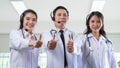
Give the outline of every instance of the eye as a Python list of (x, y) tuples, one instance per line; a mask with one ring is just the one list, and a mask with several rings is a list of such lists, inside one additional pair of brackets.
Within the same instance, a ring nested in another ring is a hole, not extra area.
[(68, 15), (65, 13), (62, 15), (65, 17)]
[(97, 23), (101, 23), (100, 19), (98, 22), (97, 20)]
[(36, 18), (33, 18), (32, 21), (37, 21)]
[(28, 18), (27, 16), (26, 20), (30, 20), (29, 16)]
[(91, 19), (91, 23), (94, 23), (96, 21), (92, 20)]
[(61, 16), (61, 13), (60, 13), (56, 16)]

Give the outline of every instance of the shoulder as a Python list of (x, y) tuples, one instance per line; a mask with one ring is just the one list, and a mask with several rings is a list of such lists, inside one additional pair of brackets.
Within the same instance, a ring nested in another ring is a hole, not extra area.
[(87, 36), (88, 35), (84, 34), (80, 36), (82, 40), (82, 42), (85, 42), (87, 40)]
[(74, 31), (67, 29), (66, 28), (66, 33), (71, 35), (73, 39), (77, 39), (75, 38), (79, 37), (79, 34), (74, 32)]
[(20, 35), (20, 30), (12, 30), (9, 34), (9, 38), (13, 38), (21, 36)]
[(106, 37), (105, 38), (102, 34), (101, 38), (107, 43), (105, 44), (112, 44), (112, 42), (110, 38)]
[(19, 30), (13, 30), (9, 33), (12, 34), (17, 34), (21, 31)]
[(73, 31), (66, 28), (66, 32), (67, 32), (73, 35), (79, 35)]
[(112, 40), (108, 38), (106, 38), (106, 42), (107, 44), (112, 45)]
[(103, 40), (107, 45), (108, 46), (112, 46), (112, 42), (110, 38), (102, 36), (101, 36)]

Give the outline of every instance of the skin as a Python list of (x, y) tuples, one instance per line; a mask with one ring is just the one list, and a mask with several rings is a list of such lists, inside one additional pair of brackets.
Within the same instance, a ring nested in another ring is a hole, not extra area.
[(33, 29), (37, 22), (36, 16), (34, 14), (30, 13), (26, 13), (26, 14), (23, 20), (23, 28), (28, 30), (29, 33), (32, 33), (32, 29)]
[(95, 15), (93, 16), (92, 16), (89, 22), (89, 26), (92, 31), (92, 34), (97, 38), (95, 39), (99, 40), (100, 33), (99, 32), (101, 28), (103, 25), (103, 23), (101, 19)]
[[(54, 24), (56, 28), (61, 30), (64, 29), (69, 17), (67, 13), (64, 9), (58, 9), (55, 14), (55, 19)], [(56, 46), (57, 41), (55, 39), (55, 34), (52, 39), (48, 42), (48, 47), (50, 50), (54, 50)], [(69, 39), (67, 44), (67, 48), (68, 52), (72, 53), (74, 50), (73, 45), (73, 41), (70, 35), (69, 34)], [(57, 22), (61, 21), (60, 22), (60, 23)]]
[[(28, 33), (28, 36), (30, 37), (34, 36), (33, 35), (32, 31), (35, 26), (37, 22), (37, 18), (36, 18), (35, 14), (29, 12), (28, 14), (27, 12), (23, 19), (23, 29), (26, 29)], [(30, 40), (29, 42), (29, 46), (33, 46), (37, 48), (41, 47), (42, 43), (41, 38), (42, 37), (41, 34), (39, 38), (36, 42), (36, 40)]]
[[(54, 20), (55, 27), (61, 30), (64, 29), (66, 24), (68, 20), (68, 16), (67, 12), (63, 9), (59, 9), (56, 11), (55, 18), (55, 22)], [(59, 20), (61, 23), (58, 23)]]

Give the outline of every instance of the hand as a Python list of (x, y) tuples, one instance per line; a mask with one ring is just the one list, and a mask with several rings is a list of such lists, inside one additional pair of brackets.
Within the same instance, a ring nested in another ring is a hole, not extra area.
[(71, 35), (69, 35), (68, 43), (67, 44), (67, 48), (68, 52), (72, 53), (74, 51), (73, 42)]
[(49, 41), (48, 42), (48, 47), (50, 50), (54, 50), (56, 46), (55, 34), (52, 39)]
[(41, 47), (43, 42), (41, 41), (42, 35), (40, 33), (40, 35), (34, 46), (34, 47), (38, 48)]

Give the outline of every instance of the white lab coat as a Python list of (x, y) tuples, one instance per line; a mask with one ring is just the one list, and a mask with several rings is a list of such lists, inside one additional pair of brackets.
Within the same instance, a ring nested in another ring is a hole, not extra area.
[(83, 38), (82, 36), (82, 45), (83, 59), (83, 68), (116, 68), (116, 63), (112, 48), (112, 44), (109, 40), (109, 43), (108, 40), (104, 37), (101, 35), (98, 42), (98, 40), (96, 40), (96, 39), (92, 34), (93, 33), (88, 34), (89, 42), (90, 40), (90, 46), (88, 40), (87, 41), (87, 37), (85, 34)]
[[(18, 29), (20, 30), (14, 30), (10, 32), (10, 37), (9, 35), (10, 39), (10, 44), (9, 42), (10, 51), (11, 55), (10, 53), (10, 68), (37, 68), (38, 64), (38, 60), (39, 48), (34, 48), (32, 45), (31, 47), (28, 45), (30, 38), (29, 38), (25, 35), (27, 35), (27, 32), (24, 30)], [(35, 36), (34, 39), (35, 41)]]
[[(62, 41), (60, 37), (59, 29), (54, 28), (47, 32), (43, 33), (43, 36), (44, 40), (43, 38), (44, 42), (45, 48), (47, 55), (47, 68), (64, 68), (64, 49)], [(65, 44), (67, 44), (69, 37), (69, 33), (72, 37), (74, 42), (74, 51), (75, 52), (71, 53), (68, 52), (66, 47), (65, 46), (66, 50), (66, 54), (68, 66), (68, 68), (77, 68), (77, 57), (75, 53), (77, 53), (76, 47), (77, 45), (77, 41), (79, 40), (76, 40), (78, 35), (74, 33), (66, 28), (64, 30)], [(49, 40), (50, 41), (53, 37), (52, 36), (54, 35), (55, 33), (55, 38), (57, 41), (56, 48), (53, 50), (49, 50), (47, 46)], [(51, 31), (51, 30), (54, 30), (52, 32)]]

